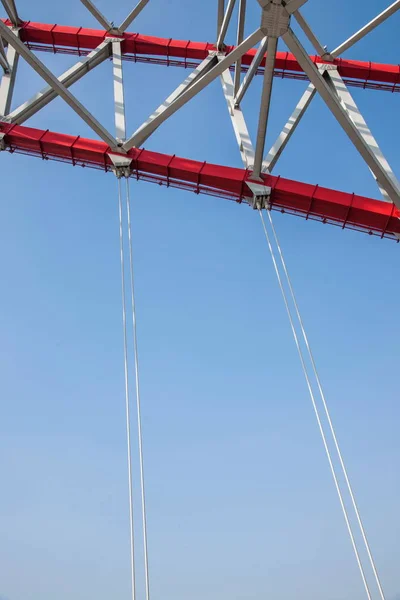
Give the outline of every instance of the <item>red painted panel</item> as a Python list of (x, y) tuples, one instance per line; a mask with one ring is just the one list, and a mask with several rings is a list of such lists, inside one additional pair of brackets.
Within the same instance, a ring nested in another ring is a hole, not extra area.
[[(24, 22), (20, 31), (21, 39), (25, 42), (52, 47), (60, 47), (69, 48), (75, 51), (93, 49), (103, 41), (107, 34), (104, 30), (88, 29), (30, 22)], [(176, 40), (143, 35), (135, 33), (124, 33), (123, 53), (127, 55), (140, 55), (189, 59), (190, 60), (202, 60), (207, 57), (209, 51), (215, 49), (211, 43)], [(400, 65), (372, 63), (368, 61), (356, 61), (338, 58), (334, 62), (338, 67), (338, 71), (343, 77), (366, 82), (373, 82), (400, 85)], [(296, 73), (304, 73), (294, 56), (287, 52), (278, 52), (274, 68), (281, 71)], [(256, 50), (252, 49), (243, 56), (243, 65), (249, 65), (254, 57)], [(314, 63), (323, 63), (322, 59), (317, 56), (310, 56)], [(226, 52), (231, 52), (235, 46), (226, 46)]]
[[(389, 203), (270, 175), (265, 175), (264, 180), (266, 185), (272, 188), (270, 203), (273, 209), (286, 211), (306, 217), (334, 223), (387, 237), (400, 233), (400, 211)], [(208, 194), (241, 201), (244, 196), (251, 197), (249, 190), (245, 183), (250, 177), (250, 173), (242, 169), (222, 166), (134, 148), (127, 153), (132, 160), (133, 176), (147, 180)], [(9, 150), (40, 156), (47, 159), (64, 160), (73, 164), (81, 164), (110, 170), (112, 162), (108, 155), (111, 151), (104, 142), (0, 122), (0, 132), (5, 134), (4, 141)]]

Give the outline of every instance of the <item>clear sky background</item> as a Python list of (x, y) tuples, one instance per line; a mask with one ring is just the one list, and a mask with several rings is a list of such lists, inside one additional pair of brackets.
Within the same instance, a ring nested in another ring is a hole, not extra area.
[[(247, 600), (251, 599), (360, 600), (365, 597), (323, 450), (258, 216), (244, 205), (133, 181), (134, 236), (148, 510), (151, 590), (153, 600)], [(0, 251), (0, 404), (0, 595), (2, 600), (129, 599), (129, 548), (117, 198), (115, 178), (110, 174), (4, 153), (0, 157), (1, 186)], [(353, 483), (388, 600), (397, 600), (400, 590), (399, 561), (399, 433), (398, 350), (399, 246), (389, 241), (277, 214), (275, 219)], [(372, 176), (325, 107), (316, 98), (275, 171), (291, 178), (378, 197)], [(165, 124), (146, 144), (147, 148), (227, 165), (242, 166), (218, 80)], [(216, 1), (191, 2), (151, 0), (133, 28), (143, 33), (183, 39), (215, 40)], [(303, 10), (323, 43), (332, 49), (388, 5), (386, 0), (309, 1)], [(128, 131), (133, 131), (185, 76), (183, 69), (125, 63)], [(351, 89), (393, 168), (399, 174), (398, 94)], [(73, 91), (110, 129), (114, 126), (111, 64), (106, 62), (73, 87)], [(79, 2), (17, 1), (22, 19), (96, 27), (96, 23)], [(399, 14), (347, 53), (348, 58), (399, 63)], [(267, 147), (275, 140), (307, 83), (275, 79)], [(90, 136), (89, 130), (61, 100), (56, 100), (29, 122), (33, 126)], [(15, 106), (42, 87), (42, 81), (22, 63)], [(250, 131), (255, 136), (261, 78), (256, 79), (244, 104)], [(117, 24), (132, 7), (130, 0), (96, 3)], [(76, 58), (39, 54), (56, 73), (62, 73)], [(258, 3), (249, 0), (249, 33), (258, 21)]]

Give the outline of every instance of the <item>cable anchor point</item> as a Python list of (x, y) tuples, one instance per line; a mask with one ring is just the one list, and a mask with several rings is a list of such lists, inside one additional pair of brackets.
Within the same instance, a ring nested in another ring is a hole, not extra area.
[(109, 153), (108, 156), (113, 164), (112, 170), (118, 179), (124, 178), (129, 178), (132, 172), (131, 166), (132, 160), (131, 158), (122, 155)]
[(259, 210), (263, 209), (270, 210), (271, 206), (270, 204), (270, 200), (272, 189), (271, 187), (258, 183), (247, 181), (247, 184), (253, 194), (252, 200), (250, 200), (249, 204), (255, 210)]

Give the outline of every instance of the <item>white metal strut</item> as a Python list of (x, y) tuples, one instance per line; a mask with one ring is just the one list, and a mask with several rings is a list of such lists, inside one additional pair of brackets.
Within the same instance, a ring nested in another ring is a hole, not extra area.
[(23, 57), (26, 61), (48, 84), (84, 121), (112, 148), (117, 148), (118, 144), (116, 140), (82, 104), (71, 93), (59, 80), (28, 48), (0, 19), (0, 33), (7, 42), (15, 48), (19, 55)]
[[(0, 115), (3, 116), (9, 113), (11, 105), (17, 72), (19, 55), (13, 46), (9, 45), (7, 51), (7, 59), (8, 69), (3, 76), (0, 83)], [(18, 36), (18, 31), (16, 30), (14, 35)]]
[[(67, 89), (91, 70), (106, 60), (110, 55), (110, 51), (112, 38), (108, 38), (103, 42), (86, 57), (81, 60), (56, 79)], [(24, 103), (7, 115), (6, 120), (12, 123), (22, 124), (58, 96), (57, 90), (51, 85), (44, 88), (32, 97), (31, 99)]]

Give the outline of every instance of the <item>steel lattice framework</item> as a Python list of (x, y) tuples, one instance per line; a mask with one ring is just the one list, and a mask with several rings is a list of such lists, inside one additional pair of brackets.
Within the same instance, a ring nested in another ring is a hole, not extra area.
[[(0, 149), (114, 172), (119, 176), (126, 176), (246, 203), (253, 207), (278, 210), (396, 240), (400, 240), (400, 185), (349, 91), (350, 86), (400, 93), (400, 65), (382, 64), (339, 58), (342, 54), (400, 8), (398, 0), (331, 52), (321, 44), (300, 11), (307, 0), (260, 0), (260, 27), (244, 40), (246, 0), (239, 0), (236, 45), (225, 45), (225, 38), (237, 0), (218, 0), (216, 43), (208, 43), (158, 38), (125, 31), (149, 1), (141, 0), (119, 27), (114, 27), (90, 0), (81, 0), (103, 29), (89, 29), (24, 21), (19, 16), (14, 0), (1, 0), (8, 18), (0, 20), (0, 64), (3, 74), (0, 85)], [(271, 173), (316, 93), (320, 96), (370, 169), (382, 194), (382, 201), (282, 178)], [(243, 163), (243, 169), (217, 165), (140, 149), (144, 143), (161, 124), (217, 78), (220, 78)], [(191, 68), (190, 74), (129, 138), (126, 134), (122, 60)], [(68, 89), (89, 71), (109, 58), (113, 60), (115, 111), (115, 135), (109, 132)], [(265, 154), (264, 150), (274, 76), (310, 81), (309, 85), (272, 148)], [(84, 120), (100, 139), (95, 140), (27, 127), (24, 123), (59, 95)], [(45, 81), (47, 86), (18, 108), (11, 107), (19, 56), (23, 58)], [(255, 74), (263, 77), (256, 142), (253, 148), (241, 107), (241, 102)], [(58, 78), (38, 58), (38, 51), (77, 55), (82, 58)], [(316, 55), (310, 57), (290, 26), (294, 18), (316, 50)], [(288, 52), (277, 52), (279, 37), (287, 45)]]

